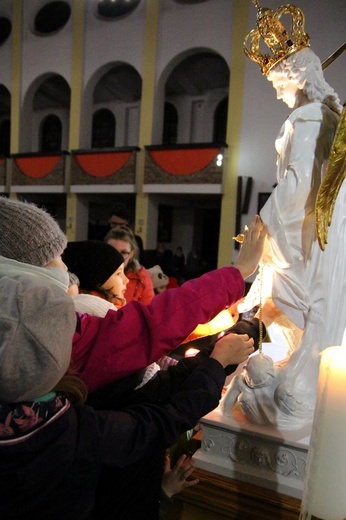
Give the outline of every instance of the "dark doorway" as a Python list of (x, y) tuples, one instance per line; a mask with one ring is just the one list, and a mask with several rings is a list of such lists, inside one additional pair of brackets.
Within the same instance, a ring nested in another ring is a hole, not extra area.
[(217, 263), (219, 242), (220, 220), (221, 212), (220, 208), (210, 208), (203, 210), (202, 225), (201, 259), (205, 262), (206, 266), (205, 270), (209, 271), (217, 268)]
[(53, 114), (46, 117), (42, 123), (41, 134), (41, 142), (40, 151), (45, 152), (52, 152), (61, 151), (62, 145), (62, 124), (58, 116)]
[(7, 119), (1, 123), (0, 130), (0, 155), (9, 155), (10, 153), (10, 121), (11, 120)]
[(214, 143), (225, 143), (226, 141), (227, 122), (228, 106), (228, 96), (221, 101), (219, 103), (215, 111), (214, 117), (213, 140)]
[(162, 145), (177, 144), (178, 126), (178, 114), (177, 110), (173, 104), (166, 102), (164, 105), (164, 117), (163, 132)]
[(92, 128), (92, 148), (107, 148), (114, 147), (115, 141), (115, 137), (116, 123), (115, 118), (113, 114), (110, 110), (106, 109), (100, 109), (94, 113), (93, 117)]

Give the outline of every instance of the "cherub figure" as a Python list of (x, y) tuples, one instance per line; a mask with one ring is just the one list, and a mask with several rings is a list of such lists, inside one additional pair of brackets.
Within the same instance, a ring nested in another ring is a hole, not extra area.
[(287, 370), (274, 363), (271, 357), (260, 352), (250, 357), (241, 374), (234, 377), (220, 402), (219, 409), (224, 416), (230, 416), (235, 403), (251, 423), (263, 425), (273, 425), (284, 429), (288, 428), (293, 429), (300, 427), (303, 419), (314, 410), (304, 402), (304, 396), (295, 390), (292, 382), (286, 380)]

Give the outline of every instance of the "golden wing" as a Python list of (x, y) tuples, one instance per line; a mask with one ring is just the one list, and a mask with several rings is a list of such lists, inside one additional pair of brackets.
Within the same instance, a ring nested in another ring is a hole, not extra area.
[(317, 236), (321, 250), (324, 251), (325, 247), (327, 243), (328, 229), (331, 223), (335, 202), (341, 186), (346, 176), (346, 105), (345, 105), (338, 124), (335, 135), (330, 154), (326, 173), (320, 186), (316, 201), (315, 211)]

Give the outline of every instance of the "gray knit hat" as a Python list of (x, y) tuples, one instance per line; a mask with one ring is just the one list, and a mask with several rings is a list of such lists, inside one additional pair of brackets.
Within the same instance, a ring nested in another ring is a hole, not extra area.
[(76, 325), (76, 316), (73, 301), (69, 295), (63, 289), (39, 276), (21, 274), (17, 276), (0, 276), (0, 402), (10, 403), (35, 399), (50, 392), (66, 372), (70, 363), (73, 336)]
[(61, 254), (65, 248), (67, 243), (67, 238), (57, 223), (49, 213), (39, 208), (34, 204), (12, 200), (2, 196), (0, 198), (0, 255), (5, 257), (36, 266), (43, 267), (57, 256)]

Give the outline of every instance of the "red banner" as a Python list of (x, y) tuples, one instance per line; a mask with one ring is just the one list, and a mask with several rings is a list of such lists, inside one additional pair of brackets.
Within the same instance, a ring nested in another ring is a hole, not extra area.
[(61, 155), (56, 155), (52, 156), (30, 157), (19, 157), (15, 158), (15, 162), (17, 166), (21, 171), (25, 175), (29, 177), (37, 179), (45, 177), (55, 169), (61, 159)]
[(79, 166), (88, 174), (95, 177), (105, 177), (115, 173), (122, 168), (130, 158), (132, 152), (116, 152), (112, 153), (98, 153), (74, 154), (75, 159)]
[(153, 150), (149, 152), (152, 159), (156, 164), (158, 166), (167, 173), (175, 175), (189, 175), (205, 169), (212, 161), (219, 151), (219, 148), (195, 148), (197, 149), (159, 150), (155, 151)]

